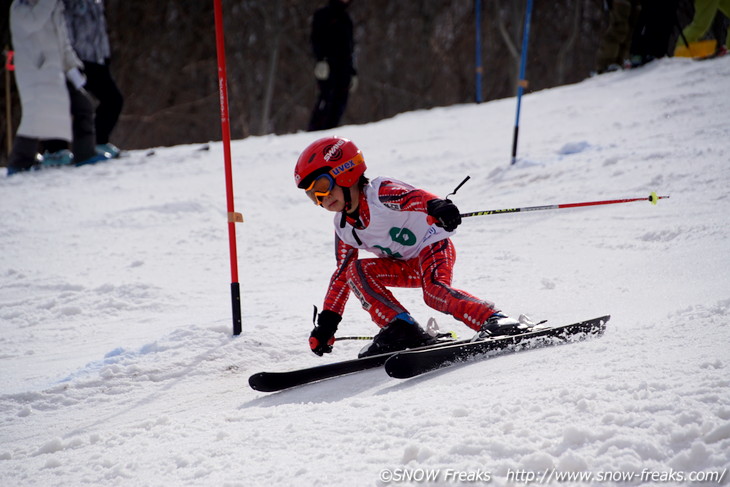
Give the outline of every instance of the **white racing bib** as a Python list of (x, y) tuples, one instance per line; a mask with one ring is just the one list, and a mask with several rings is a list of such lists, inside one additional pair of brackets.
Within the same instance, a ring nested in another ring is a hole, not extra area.
[[(366, 250), (380, 257), (387, 257), (403, 260), (407, 260), (418, 256), (421, 250), (431, 244), (450, 237), (455, 232), (447, 232), (443, 228), (427, 223), (427, 213), (412, 211), (401, 211), (396, 208), (390, 208), (383, 204), (378, 197), (380, 185), (385, 181), (390, 181), (409, 189), (417, 189), (412, 186), (394, 179), (378, 177), (363, 188), (370, 212), (370, 221), (368, 227), (364, 229), (356, 229), (348, 222), (344, 228), (340, 228), (341, 213), (337, 214), (334, 219), (336, 232), (340, 239), (353, 247)], [(357, 235), (358, 241), (353, 234), (353, 229)]]

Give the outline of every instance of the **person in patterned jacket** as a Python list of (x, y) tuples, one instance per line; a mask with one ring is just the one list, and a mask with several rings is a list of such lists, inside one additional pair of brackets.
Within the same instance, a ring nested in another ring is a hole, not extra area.
[(85, 75), (87, 79), (86, 89), (95, 97), (98, 103), (94, 117), (97, 152), (105, 154), (110, 158), (118, 158), (122, 151), (110, 141), (111, 134), (116, 126), (123, 107), (124, 98), (113, 77), (110, 69), (111, 51), (103, 0), (63, 0), (65, 7), (65, 17), (70, 41), (76, 53), (83, 63)]
[[(326, 137), (312, 142), (300, 155), (294, 171), (297, 186), (305, 191), (315, 204), (335, 214), (335, 246), (337, 266), (331, 278), (322, 309), (309, 339), (310, 349), (319, 356), (332, 351), (335, 335), (351, 290), (380, 329), (372, 343), (360, 352), (361, 357), (431, 344), (436, 341), (413, 318), (388, 288), (393, 287), (422, 288), (425, 303), (432, 308), (452, 316), (474, 330), (488, 334), (519, 326), (519, 322), (500, 313), (491, 302), (479, 299), (464, 291), (453, 288), (451, 284), (456, 253), (450, 237), (461, 222), (459, 210), (451, 201), (392, 178), (379, 177), (371, 181), (365, 176), (366, 164), (362, 153), (352, 141), (339, 137)], [(359, 258), (359, 249), (374, 253), (377, 258)]]

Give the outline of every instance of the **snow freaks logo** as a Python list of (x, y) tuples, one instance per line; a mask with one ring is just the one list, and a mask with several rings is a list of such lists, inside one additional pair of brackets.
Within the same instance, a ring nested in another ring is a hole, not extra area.
[(415, 469), (399, 468), (394, 469), (385, 469), (380, 471), (379, 478), (380, 482), (384, 484), (413, 483), (430, 483), (434, 482), (449, 483), (468, 483), (472, 484), (485, 483), (491, 483), (492, 479), (492, 472), (479, 469), (475, 471), (460, 471), (452, 469), (425, 469), (419, 468)]
[(326, 146), (324, 150), (324, 157), (325, 161), (337, 161), (341, 159), (343, 155), (341, 148), (345, 143), (345, 140), (338, 140), (335, 144), (330, 146)]

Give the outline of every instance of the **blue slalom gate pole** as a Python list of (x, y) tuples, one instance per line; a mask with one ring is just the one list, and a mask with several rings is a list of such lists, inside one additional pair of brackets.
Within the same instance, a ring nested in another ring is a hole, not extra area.
[(517, 143), (519, 131), (519, 125), (521, 105), (521, 98), (524, 90), (528, 85), (525, 75), (529, 35), (533, 0), (527, 0), (527, 5), (524, 24), (519, 77), (518, 84), (516, 117), (514, 129), (513, 139), (511, 164), (515, 164), (517, 151)]
[(475, 99), (476, 103), (482, 103), (482, 78), (483, 72), (481, 46), (481, 27), (482, 5), (481, 0), (475, 0), (475, 14), (476, 30), (475, 35), (476, 39), (475, 52), (476, 59), (475, 60), (475, 73), (476, 77), (475, 82)]

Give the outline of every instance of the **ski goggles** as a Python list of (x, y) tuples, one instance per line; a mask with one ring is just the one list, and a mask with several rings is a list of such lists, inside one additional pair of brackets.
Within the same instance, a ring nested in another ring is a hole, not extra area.
[(328, 173), (321, 175), (315, 179), (309, 187), (305, 191), (308, 197), (317, 205), (322, 206), (324, 199), (331, 194), (332, 189), (334, 188), (335, 182), (332, 176)]

